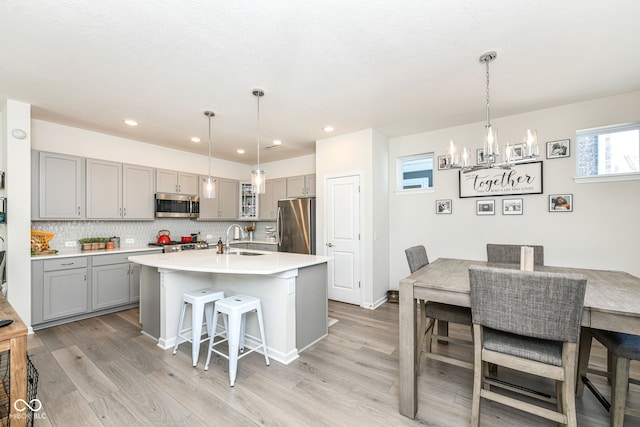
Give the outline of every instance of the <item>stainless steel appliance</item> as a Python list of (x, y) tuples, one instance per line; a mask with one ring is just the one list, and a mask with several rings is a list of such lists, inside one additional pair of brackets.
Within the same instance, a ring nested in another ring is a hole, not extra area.
[(209, 249), (209, 246), (207, 242), (197, 242), (185, 243), (178, 241), (171, 241), (167, 243), (159, 243), (155, 242), (149, 243), (149, 246), (153, 246), (162, 247), (164, 253), (175, 252), (186, 250), (196, 250)]
[(161, 193), (155, 193), (155, 217), (165, 217), (174, 218), (178, 217), (197, 218), (199, 215), (199, 197), (195, 196)]
[(278, 211), (276, 227), (276, 234), (279, 252), (286, 252), (308, 254), (316, 254), (316, 235), (315, 198), (282, 199), (278, 203)]

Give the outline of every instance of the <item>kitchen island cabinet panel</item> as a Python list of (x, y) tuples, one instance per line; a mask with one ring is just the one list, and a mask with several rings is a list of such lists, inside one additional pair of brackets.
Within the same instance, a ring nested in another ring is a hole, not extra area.
[(32, 219), (78, 220), (84, 218), (84, 159), (80, 157), (44, 152), (32, 151)]

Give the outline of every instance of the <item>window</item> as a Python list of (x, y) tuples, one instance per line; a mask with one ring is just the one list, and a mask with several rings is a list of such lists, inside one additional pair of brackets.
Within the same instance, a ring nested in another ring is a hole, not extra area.
[(609, 178), (616, 177), (621, 178), (625, 177), (635, 179), (640, 178), (640, 122), (576, 131), (576, 175), (578, 179), (583, 178), (605, 177)]
[(434, 157), (433, 153), (426, 153), (417, 155), (402, 157), (398, 158), (397, 171), (398, 169), (397, 186), (398, 191), (421, 189), (428, 189), (433, 188), (433, 161)]

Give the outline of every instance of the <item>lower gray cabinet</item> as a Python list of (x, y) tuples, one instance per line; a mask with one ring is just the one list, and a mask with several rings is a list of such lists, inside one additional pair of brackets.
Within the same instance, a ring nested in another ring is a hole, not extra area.
[(79, 314), (85, 313), (89, 310), (88, 299), (88, 271), (86, 258), (68, 258), (63, 261), (59, 260), (44, 261), (42, 267), (43, 274), (41, 283), (42, 299), (41, 319), (47, 321)]
[(140, 270), (139, 265), (128, 261), (128, 256), (157, 253), (162, 251), (157, 251), (127, 252), (42, 260), (32, 259), (32, 324), (36, 328), (62, 323), (105, 313), (105, 311), (117, 311), (119, 307), (128, 308), (136, 304), (140, 297)]

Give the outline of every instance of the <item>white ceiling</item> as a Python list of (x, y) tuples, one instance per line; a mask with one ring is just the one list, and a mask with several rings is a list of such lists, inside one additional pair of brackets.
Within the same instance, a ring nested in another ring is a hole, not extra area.
[[(321, 128), (331, 123), (335, 135), (374, 127), (391, 138), (485, 119), (485, 69), (477, 60), (482, 52), (496, 50), (499, 58), (491, 64), (491, 111), (494, 118), (640, 89), (640, 1), (636, 0), (339, 0), (240, 0), (236, 1), (200, 0), (112, 0), (99, 2), (75, 0), (0, 0), (0, 96), (30, 103), (35, 118), (207, 155), (207, 120), (203, 110), (213, 110), (213, 156), (249, 164), (255, 163), (257, 131), (255, 87), (266, 91), (261, 101), (261, 162), (266, 162), (313, 153), (315, 140), (329, 137)], [(123, 125), (123, 118), (134, 118), (141, 123), (136, 129)], [(266, 149), (276, 137), (285, 142), (279, 149)], [(194, 134), (204, 139), (199, 145), (188, 141)], [(235, 152), (237, 147), (248, 150), (242, 157)]]

